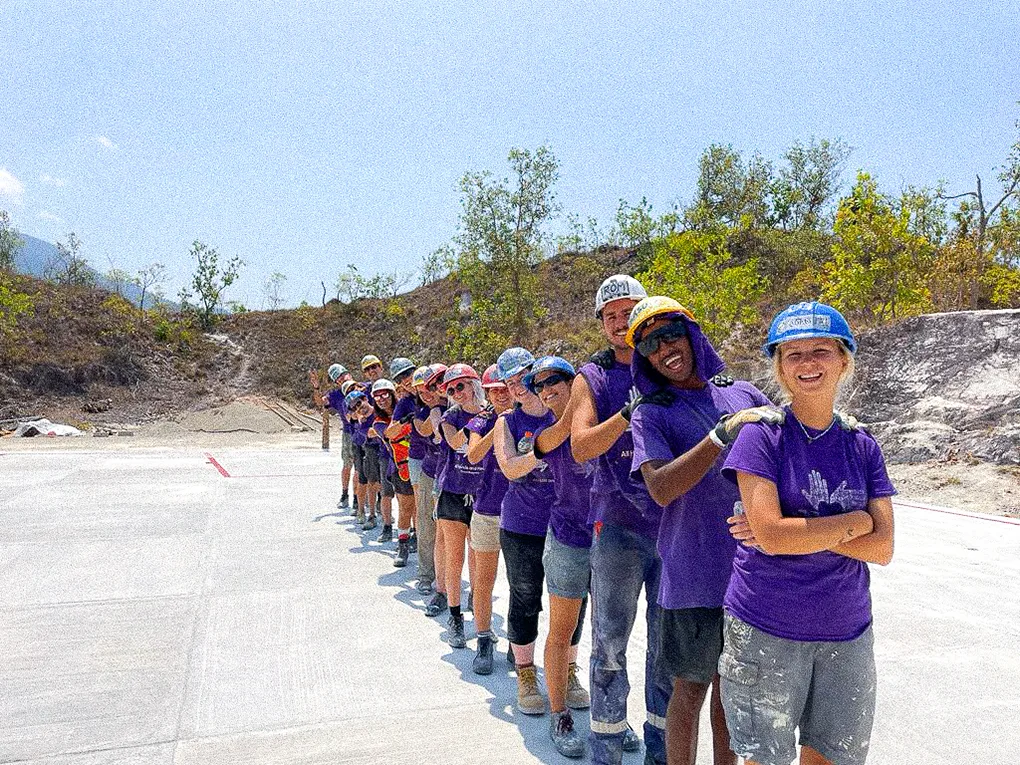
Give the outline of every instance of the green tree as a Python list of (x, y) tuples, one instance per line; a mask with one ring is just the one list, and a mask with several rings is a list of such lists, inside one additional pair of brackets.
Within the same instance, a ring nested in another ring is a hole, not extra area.
[(81, 252), (82, 242), (72, 231), (68, 236), (67, 244), (57, 242), (56, 247), (57, 252), (53, 259), (45, 266), (44, 273), (47, 278), (59, 284), (86, 287), (95, 287), (95, 273)]
[(700, 157), (696, 201), (686, 212), (689, 225), (701, 229), (708, 229), (722, 225), (733, 228), (757, 228), (769, 225), (770, 219), (769, 193), (774, 181), (773, 166), (756, 152), (746, 163), (741, 153), (731, 145), (711, 144)]
[(15, 257), (24, 244), (17, 229), (11, 225), (9, 215), (6, 210), (0, 210), (0, 270), (13, 271), (15, 267)]
[(421, 281), (420, 286), (426, 286), (446, 277), (456, 266), (456, 253), (450, 245), (446, 244), (438, 248), (424, 257), (420, 270), (421, 274)]
[(833, 258), (824, 267), (823, 297), (841, 311), (858, 317), (884, 320), (919, 314), (931, 308), (931, 295), (927, 284), (937, 251), (929, 239), (912, 231), (917, 215), (917, 198), (906, 193), (896, 200), (880, 193), (876, 179), (861, 171), (850, 194), (840, 202), (834, 226)]
[(0, 341), (7, 341), (12, 337), (20, 317), (32, 313), (34, 306), (32, 298), (27, 294), (20, 291), (14, 277), (7, 271), (0, 268)]
[(769, 282), (763, 277), (757, 258), (751, 258), (742, 263), (737, 263), (728, 249), (725, 235), (715, 231), (687, 231), (670, 235), (655, 241), (650, 267), (636, 276), (651, 294), (663, 294), (675, 298), (691, 310), (706, 333), (716, 342), (723, 342), (741, 325), (754, 323), (759, 316), (758, 304), (766, 294)]
[[(218, 251), (196, 240), (189, 254), (196, 262), (196, 269), (192, 277), (191, 289), (183, 288), (179, 294), (182, 304), (192, 308), (202, 329), (207, 330), (214, 326), (218, 310), (221, 306), (223, 291), (235, 282), (244, 263), (240, 257), (234, 255), (221, 269)], [(194, 304), (190, 303), (193, 297), (198, 301)]]
[(135, 278), (140, 289), (139, 308), (144, 310), (147, 295), (151, 292), (157, 304), (162, 295), (158, 293), (160, 285), (165, 281), (166, 275), (166, 270), (164, 264), (158, 262), (154, 262), (144, 268), (140, 269), (137, 273)]
[(558, 175), (558, 161), (546, 145), (534, 151), (514, 148), (509, 152), (510, 177), (496, 178), (490, 171), (468, 171), (460, 181), (462, 209), (455, 243), (458, 247), (458, 278), (470, 296), (470, 308), (464, 320), (456, 320), (451, 326), (451, 353), (458, 357), (477, 361), (488, 358), (509, 345), (529, 343), (535, 322), (545, 313), (539, 301), (539, 285), (535, 268), (541, 260), (547, 236), (544, 227), (559, 210), (554, 191)]
[(125, 292), (129, 286), (140, 286), (138, 279), (133, 275), (121, 269), (113, 267), (104, 276), (106, 282), (118, 296), (123, 297)]
[(785, 164), (780, 167), (770, 192), (772, 199), (773, 217), (774, 223), (785, 230), (816, 229), (826, 227), (831, 222), (830, 205), (835, 201), (839, 188), (839, 180), (851, 151), (850, 147), (841, 140), (813, 139), (806, 146), (798, 141), (793, 144), (784, 155)]

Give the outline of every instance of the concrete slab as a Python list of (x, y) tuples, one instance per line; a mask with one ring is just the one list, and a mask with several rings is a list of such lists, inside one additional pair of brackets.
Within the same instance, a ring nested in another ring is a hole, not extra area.
[[(302, 446), (144, 448), (119, 444), (59, 450), (51, 443), (5, 446), (0, 473), (0, 657), (0, 760), (56, 765), (174, 765), (417, 761), (459, 763), (561, 762), (547, 738), (548, 719), (513, 715), (514, 681), (499, 658), (495, 674), (481, 679), (470, 671), (471, 651), (452, 651), (442, 641), (444, 623), (423, 617), (421, 599), (411, 586), (415, 568), (392, 569), (393, 546), (380, 546), (334, 509), (340, 455)], [(898, 512), (897, 558), (890, 567), (872, 572), (880, 688), (871, 764), (1007, 762), (1020, 743), (1014, 716), (1020, 695), (1020, 526), (901, 508)], [(644, 625), (640, 617), (632, 642), (630, 723), (640, 731)], [(508, 589), (502, 573), (496, 587), (495, 626), (502, 636)], [(711, 762), (707, 722), (703, 720), (699, 763)], [(580, 659), (587, 663), (590, 631), (585, 632)], [(587, 731), (587, 715), (580, 714), (577, 726)], [(205, 456), (209, 450), (228, 478)]]

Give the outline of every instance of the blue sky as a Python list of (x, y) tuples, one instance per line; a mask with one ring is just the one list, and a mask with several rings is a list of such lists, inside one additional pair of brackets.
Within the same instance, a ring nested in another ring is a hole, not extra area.
[(0, 203), (22, 232), (54, 242), (74, 230), (95, 267), (135, 270), (155, 260), (167, 264), (171, 297), (192, 271), (187, 252), (195, 238), (248, 262), (241, 278), (226, 294), (254, 308), (263, 305), (261, 282), (275, 270), (286, 274), (288, 303), (320, 302), (320, 279), (330, 285), (348, 261), (365, 272), (410, 270), (455, 233), (459, 203), (456, 180), (468, 169), (504, 170), (509, 149), (549, 143), (561, 163), (558, 195), (565, 211), (610, 224), (619, 199), (648, 198), (658, 211), (693, 194), (698, 156), (709, 143), (722, 142), (775, 159), (795, 140), (840, 137), (854, 147), (846, 180), (857, 167), (867, 168), (888, 190), (945, 179), (953, 190), (964, 190), (977, 172), (990, 179), (1014, 139), (1020, 99), (1020, 19), (1015, 2), (845, 1), (668, 3), (534, 2), (417, 3), (214, 0), (207, 2), (0, 1)]

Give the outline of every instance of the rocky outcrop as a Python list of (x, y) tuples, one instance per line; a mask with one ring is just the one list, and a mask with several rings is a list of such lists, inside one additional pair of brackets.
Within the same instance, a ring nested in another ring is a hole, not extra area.
[(848, 408), (866, 421), (879, 439), (887, 458), (893, 461), (910, 462), (963, 454), (1002, 464), (1020, 464), (1020, 310), (942, 313), (920, 316), (862, 335), (857, 360), (858, 371), (852, 388)]

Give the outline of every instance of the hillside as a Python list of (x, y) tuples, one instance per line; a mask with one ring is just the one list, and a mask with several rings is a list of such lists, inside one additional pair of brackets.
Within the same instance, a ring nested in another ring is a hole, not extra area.
[[(0, 356), (0, 420), (36, 414), (71, 423), (145, 422), (222, 404), (245, 394), (258, 394), (309, 405), (307, 371), (337, 361), (357, 370), (361, 355), (372, 352), (385, 360), (401, 354), (422, 362), (443, 359), (449, 325), (459, 320), (460, 291), (455, 279), (447, 278), (395, 298), (270, 312), (255, 312), (225, 317), (212, 335), (207, 336), (150, 313), (142, 314), (127, 302), (100, 292), (60, 287), (21, 276), (22, 290), (35, 295), (36, 315), (22, 322), (20, 340)], [(1008, 465), (1020, 462), (1020, 309), (926, 315), (862, 334), (857, 374), (846, 407), (872, 426), (893, 462), (973, 458)], [(556, 352), (578, 362), (602, 344), (591, 314), (591, 295), (607, 273), (635, 271), (638, 260), (630, 250), (604, 249), (594, 253), (557, 255), (539, 265), (541, 284), (558, 286), (543, 293), (546, 314), (536, 330), (538, 352)], [(755, 343), (722, 346), (735, 374), (763, 383), (768, 372)]]

